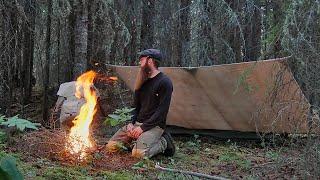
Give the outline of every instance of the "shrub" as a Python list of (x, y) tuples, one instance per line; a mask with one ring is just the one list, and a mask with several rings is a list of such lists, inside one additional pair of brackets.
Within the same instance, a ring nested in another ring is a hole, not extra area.
[(121, 109), (116, 109), (113, 114), (109, 114), (105, 121), (104, 120), (104, 124), (114, 126), (116, 126), (125, 122), (131, 119), (132, 116), (131, 113), (134, 109), (135, 108), (129, 108), (125, 107)]
[(29, 121), (25, 119), (19, 118), (17, 114), (16, 116), (15, 116), (8, 118), (7, 117), (7, 121), (4, 121), (5, 117), (3, 116), (0, 117), (0, 124), (9, 127), (16, 127), (19, 131), (23, 132), (26, 129), (31, 129), (38, 130), (37, 126), (39, 126), (42, 124), (38, 123), (34, 123)]

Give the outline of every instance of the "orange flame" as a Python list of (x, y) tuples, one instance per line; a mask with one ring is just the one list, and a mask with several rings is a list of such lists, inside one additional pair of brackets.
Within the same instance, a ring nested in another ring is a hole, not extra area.
[(94, 144), (93, 140), (90, 139), (90, 135), (89, 128), (92, 121), (95, 113), (96, 113), (96, 109), (97, 97), (95, 90), (93, 88), (93, 81), (96, 75), (95, 71), (88, 71), (77, 78), (76, 85), (76, 90), (75, 97), (80, 98), (85, 97), (86, 103), (81, 107), (79, 115), (73, 120), (74, 126), (71, 128), (68, 140), (69, 147), (68, 145), (67, 149), (73, 154), (79, 154), (81, 159), (87, 155), (85, 151), (89, 148), (93, 148)]

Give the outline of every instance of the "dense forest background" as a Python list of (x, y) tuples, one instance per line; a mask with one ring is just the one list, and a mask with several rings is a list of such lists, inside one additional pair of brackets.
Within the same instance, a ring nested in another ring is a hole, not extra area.
[(95, 63), (105, 63), (121, 65), (133, 65), (137, 57), (137, 52), (146, 48), (159, 48), (166, 56), (165, 66), (199, 66), (252, 61), (290, 56), (289, 63), (293, 73), (314, 109), (319, 108), (320, 98), (320, 66), (318, 62), (320, 58), (320, 1), (314, 0), (145, 0), (0, 0), (0, 113), (12, 117), (11, 106), (19, 104), (22, 113), (24, 107), (29, 103), (31, 95), (34, 89), (40, 90), (43, 94), (43, 111), (44, 119), (48, 118), (48, 94), (57, 89), (61, 83), (73, 80), (80, 74), (89, 69), (95, 69)]

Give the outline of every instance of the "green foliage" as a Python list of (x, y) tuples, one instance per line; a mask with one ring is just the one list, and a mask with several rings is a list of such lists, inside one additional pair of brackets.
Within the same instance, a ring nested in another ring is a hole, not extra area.
[(277, 152), (268, 151), (266, 154), (266, 157), (272, 159), (273, 160), (277, 160), (279, 157), (279, 153)]
[(279, 37), (282, 30), (282, 26), (280, 25), (283, 25), (279, 23), (275, 25), (270, 27), (269, 31), (267, 31), (269, 32), (265, 34), (268, 36), (266, 36), (267, 38), (262, 41), (262, 43), (267, 45), (268, 46), (274, 46), (275, 43)]
[(157, 175), (157, 179), (162, 180), (174, 179), (175, 180), (184, 180), (188, 179), (197, 180), (201, 178), (199, 178), (194, 176), (186, 175), (180, 173), (166, 172), (161, 172)]
[(235, 161), (241, 158), (239, 156), (237, 153), (233, 152), (224, 152), (223, 154), (219, 156), (219, 161), (223, 161), (230, 162)]
[(135, 175), (129, 173), (124, 171), (116, 172), (103, 171), (98, 174), (98, 175), (103, 177), (103, 179), (118, 180), (128, 180), (135, 179), (134, 177)]
[(12, 179), (8, 173), (1, 168), (0, 169), (0, 175), (1, 179), (6, 180), (8, 180)]
[(237, 144), (237, 142), (234, 142), (229, 139), (228, 139), (226, 143), (226, 145), (228, 145), (230, 150), (232, 151), (236, 151), (240, 148)]
[(196, 150), (200, 148), (201, 144), (201, 140), (199, 139), (199, 135), (197, 135), (195, 134), (193, 138), (190, 140), (186, 142), (187, 147), (190, 149), (196, 149)]
[(238, 78), (236, 83), (236, 87), (233, 93), (234, 96), (239, 90), (241, 86), (243, 87), (246, 92), (251, 93), (258, 89), (259, 88), (256, 84), (255, 86), (248, 83), (247, 80), (250, 75), (251, 74), (252, 74), (254, 67), (255, 69), (256, 63), (253, 64), (253, 65), (246, 69), (241, 73), (239, 78)]
[(20, 157), (20, 154), (13, 153), (9, 153), (4, 150), (0, 150), (0, 159), (5, 158), (3, 157), (11, 156), (17, 159), (21, 158)]
[(69, 180), (77, 179), (81, 180), (96, 179), (103, 179), (120, 180), (125, 179), (123, 180), (130, 179), (136, 179), (134, 174), (132, 174), (129, 172), (124, 171), (114, 172), (104, 171), (100, 171), (94, 174), (91, 174), (88, 170), (88, 169), (81, 167), (70, 168), (66, 167), (48, 167), (44, 172), (42, 176), (46, 179), (58, 180), (62, 179)]
[(57, 180), (64, 179), (68, 180), (75, 179), (84, 179), (82, 180), (88, 179), (87, 173), (86, 172), (82, 172), (73, 168), (59, 167), (49, 167), (44, 171), (43, 176), (44, 178), (48, 179)]
[(17, 167), (15, 158), (11, 156), (6, 156), (1, 159), (0, 166), (0, 176), (3, 177), (5, 178), (3, 179), (14, 180), (22, 180), (23, 178), (22, 174), (21, 173)]
[(5, 142), (7, 139), (7, 134), (4, 132), (0, 130), (0, 144)]
[(38, 123), (33, 123), (25, 119), (22, 119), (17, 116), (19, 115), (16, 115), (16, 116), (8, 118), (8, 120), (0, 123), (2, 124), (0, 125), (5, 125), (9, 127), (15, 127), (22, 132), (27, 128), (30, 129), (38, 130), (37, 126), (39, 126), (42, 124)]
[(153, 169), (155, 165), (153, 161), (151, 161), (148, 157), (144, 157), (142, 160), (134, 164), (132, 168), (135, 169)]
[(0, 115), (0, 124), (5, 121), (5, 116), (4, 115)]
[(121, 150), (127, 151), (129, 149), (124, 145), (125, 144), (121, 142), (117, 142), (116, 145), (116, 147), (120, 149)]
[[(6, 133), (1, 130), (0, 131), (0, 143), (4, 143), (7, 139), (7, 137)], [(0, 123), (1, 125), (4, 121), (5, 123), (5, 116), (4, 115), (0, 115)]]
[(246, 159), (245, 159), (238, 154), (238, 153), (230, 151), (226, 151), (228, 152), (225, 152), (221, 155), (219, 157), (219, 161), (221, 162), (234, 163), (242, 169), (248, 170), (249, 169), (251, 165), (251, 161)]
[(250, 175), (246, 177), (243, 178), (246, 180), (257, 180), (262, 179), (258, 176), (254, 175)]
[(116, 126), (125, 122), (131, 119), (132, 116), (131, 113), (134, 109), (135, 108), (129, 108), (125, 107), (121, 109), (116, 109), (114, 113), (113, 114), (109, 114), (107, 119), (104, 122), (104, 124), (114, 126)]
[(25, 179), (36, 179), (40, 180), (42, 178), (38, 178), (39, 176), (38, 169), (39, 167), (43, 167), (43, 166), (38, 164), (36, 165), (35, 165), (31, 163), (19, 161), (17, 163), (19, 168)]
[[(4, 143), (5, 142), (7, 138), (6, 133), (0, 130), (0, 143)], [(5, 123), (5, 116), (0, 114), (0, 123), (1, 125), (4, 121)]]

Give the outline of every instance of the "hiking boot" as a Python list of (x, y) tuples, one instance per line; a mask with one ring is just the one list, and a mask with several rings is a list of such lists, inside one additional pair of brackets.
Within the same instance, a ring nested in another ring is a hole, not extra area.
[(171, 134), (165, 131), (162, 136), (163, 137), (164, 137), (167, 143), (167, 147), (164, 152), (163, 154), (166, 156), (173, 156), (175, 152), (175, 147), (172, 136), (170, 135)]

